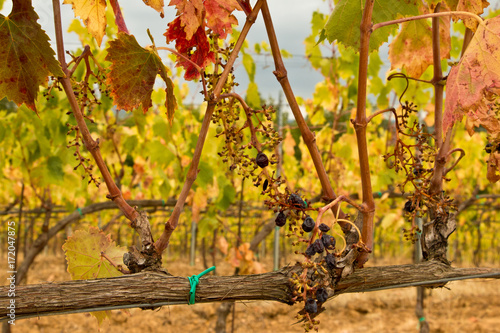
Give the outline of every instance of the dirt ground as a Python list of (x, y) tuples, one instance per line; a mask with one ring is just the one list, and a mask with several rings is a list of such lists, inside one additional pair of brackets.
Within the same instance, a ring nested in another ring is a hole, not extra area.
[[(156, 311), (133, 309), (127, 313), (118, 310), (112, 311), (111, 317), (99, 328), (96, 319), (87, 313), (35, 318), (16, 321), (13, 332), (45, 333), (54, 332), (128, 332), (133, 333), (156, 332), (214, 332), (217, 304), (196, 304), (192, 305), (164, 307)], [(341, 295), (326, 304), (326, 310), (319, 318), (321, 322), (319, 332), (337, 332), (341, 333), (368, 332), (418, 332), (418, 321), (414, 313), (416, 288), (407, 288), (358, 294)], [(500, 332), (500, 279), (458, 281), (449, 283), (446, 288), (428, 291), (425, 313), (432, 332)], [(236, 304), (234, 323), (234, 332), (304, 332), (300, 325), (293, 325), (299, 306), (292, 306), (271, 302), (243, 302)], [(30, 270), (29, 279), (30, 284), (54, 281), (70, 280), (62, 257), (40, 256)], [(194, 267), (185, 264), (171, 263), (166, 266), (173, 275), (187, 276), (197, 274), (204, 269), (199, 261)], [(219, 274), (229, 274), (233, 270), (226, 262), (217, 267)], [(227, 331), (230, 333), (233, 325), (231, 313), (227, 322)], [(6, 278), (0, 273), (1, 282)]]

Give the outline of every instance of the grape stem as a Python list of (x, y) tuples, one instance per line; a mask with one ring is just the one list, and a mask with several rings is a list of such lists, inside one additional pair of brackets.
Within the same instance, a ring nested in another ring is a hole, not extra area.
[(197, 177), (200, 158), (214, 111), (225, 83), (231, 71), (235, 61), (248, 33), (256, 18), (265, 0), (258, 0), (251, 13), (248, 17), (237, 41), (224, 69), (217, 82), (214, 88), (212, 95), (205, 97), (208, 102), (207, 110), (206, 110), (193, 156), (184, 184), (175, 206), (169, 220), (165, 223), (165, 227), (163, 232), (159, 239), (154, 244), (157, 253), (161, 254), (168, 246), (171, 235), (178, 225), (178, 221), (188, 195), (194, 182)]
[(207, 92), (206, 83), (204, 76), (204, 69), (190, 59), (186, 56), (178, 52), (174, 49), (167, 47), (156, 47), (157, 50), (163, 50), (168, 51), (172, 53), (186, 61), (190, 63), (200, 74), (201, 79), (203, 88), (204, 96), (207, 96)]
[(445, 170), (443, 176), (444, 176), (453, 169), (454, 169), (461, 159), (465, 156), (465, 152), (463, 149), (459, 148), (455, 148), (455, 149), (449, 151), (447, 155), (447, 158), (456, 152), (460, 152), (460, 156), (458, 158), (453, 164), (452, 166)]
[(378, 23), (372, 26), (372, 32), (379, 28), (394, 24), (398, 24), (411, 21), (432, 18), (437, 18), (445, 16), (454, 16), (452, 15), (461, 16), (466, 16), (475, 19), (480, 25), (484, 25), (483, 19), (479, 16), (473, 13), (464, 11), (453, 11), (449, 12), (438, 12), (410, 17), (407, 17), (399, 19)]
[[(316, 145), (316, 139), (314, 134), (312, 133), (303, 117), (296, 99), (288, 79), (287, 72), (281, 54), (269, 9), (266, 1), (263, 0), (262, 13), (272, 52), (273, 59), (276, 67), (274, 74), (281, 85), (289, 105), (299, 128), (303, 139), (308, 149), (322, 187), (325, 197), (332, 200), (337, 197), (334, 192), (322, 161), (321, 155)], [(333, 206), (334, 213), (339, 210), (339, 206)], [(340, 210), (340, 216), (345, 218), (345, 213)]]
[(368, 250), (367, 252), (363, 252), (357, 257), (358, 267), (362, 267), (364, 263), (368, 260), (369, 253), (373, 247), (374, 225), (375, 203), (373, 199), (373, 194), (368, 153), (367, 138), (366, 131), (367, 125), (366, 106), (368, 77), (369, 49), (370, 38), (372, 31), (372, 16), (374, 0), (366, 0), (363, 12), (360, 28), (360, 49), (358, 75), (358, 92), (355, 119), (351, 121), (355, 129), (358, 151), (362, 189), (363, 210), (359, 211), (363, 214), (363, 224), (361, 237)]
[(100, 152), (99, 145), (92, 137), (88, 128), (82, 111), (78, 105), (71, 83), (69, 76), (69, 72), (65, 61), (60, 8), (59, 0), (53, 0), (53, 6), (55, 26), (57, 51), (57, 55), (63, 71), (66, 76), (59, 79), (67, 96), (74, 115), (84, 143), (87, 149), (93, 157), (99, 169), (109, 191), (109, 195), (128, 219), (132, 222), (139, 217), (139, 213), (125, 201), (120, 190), (114, 182), (110, 173), (104, 161)]

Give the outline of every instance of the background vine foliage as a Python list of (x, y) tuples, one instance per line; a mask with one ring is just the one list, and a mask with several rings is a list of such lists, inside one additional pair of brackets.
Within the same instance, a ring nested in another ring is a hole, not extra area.
[[(136, 234), (128, 232), (127, 248), (116, 244), (110, 235), (92, 225), (75, 232), (63, 245), (73, 283), (18, 286), (17, 314), (20, 318), (69, 311), (132, 307), (152, 308), (168, 304), (186, 304), (190, 288), (187, 278), (172, 277), (162, 259), (167, 249), (187, 243), (178, 229), (187, 221), (194, 221), (228, 259), (239, 274), (264, 274), (201, 278), (195, 301), (208, 302), (256, 299), (304, 304), (296, 317), (307, 331), (319, 328), (317, 316), (325, 310), (324, 304), (336, 294), (413, 285), (442, 286), (451, 279), (498, 276), (499, 269), (452, 268), (448, 256), (448, 238), (456, 230), (460, 215), (477, 200), (494, 197), (500, 175), (499, 99), (500, 65), (500, 18), (492, 11), (486, 20), (479, 16), (490, 4), (485, 0), (376, 1), (336, 0), (331, 15), (313, 13), (311, 36), (304, 41), (310, 63), (323, 77), (311, 100), (294, 96), (287, 72), (267, 0), (172, 0), (167, 4), (177, 10), (174, 18), (165, 17), (163, 0), (143, 1), (166, 21), (165, 40), (154, 40), (145, 23), (151, 45), (141, 45), (129, 32), (117, 0), (64, 0), (79, 18), (69, 28), (79, 34), (83, 47), (73, 52), (65, 48), (59, 0), (53, 0), (56, 41), (54, 51), (30, 0), (14, 0), (11, 14), (0, 17), (0, 116), (0, 162), (4, 202), (11, 203), (6, 212), (20, 202), (19, 220), (25, 207), (46, 214), (37, 239), (27, 247), (27, 230), (24, 235), (24, 260), (19, 267), (17, 283), (25, 279), (29, 266), (53, 236), (87, 214), (117, 206), (121, 212), (101, 229), (107, 229), (123, 215)], [(375, 247), (374, 234), (381, 236), (389, 223), (405, 219), (404, 238), (422, 248), (424, 264), (363, 268)], [(297, 263), (267, 274), (255, 257), (255, 247), (277, 226), (282, 229), (298, 257)], [(255, 64), (251, 53), (271, 52), (277, 77), (294, 120), (289, 122), (273, 101), (264, 102), (255, 82)], [(242, 242), (241, 220), (244, 196), (270, 224), (249, 243)], [(253, 52), (246, 37), (260, 15), (264, 21), (269, 43), (255, 44)], [(250, 82), (244, 95), (240, 95), (234, 67), (240, 56)], [(198, 109), (186, 101), (189, 91), (185, 81), (198, 82), (204, 102)], [(379, 74), (383, 62), (377, 50), (388, 41), (391, 75), (383, 81)], [(231, 213), (240, 219), (234, 242), (216, 231), (231, 229), (226, 224)], [(76, 212), (52, 226), (49, 220), (58, 208)], [(160, 207), (168, 213), (156, 218), (146, 207)], [(0, 318), (6, 319), (6, 298), (0, 297)], [(487, 182), (477, 176), (477, 160), (481, 160)], [(75, 290), (91, 292), (84, 303)], [(388, 198), (404, 198), (402, 203), (388, 205)], [(108, 312), (93, 312), (101, 323)], [(107, 197), (114, 205), (95, 203)], [(75, 297), (60, 297), (62, 289)], [(113, 296), (101, 290), (115, 290)]]

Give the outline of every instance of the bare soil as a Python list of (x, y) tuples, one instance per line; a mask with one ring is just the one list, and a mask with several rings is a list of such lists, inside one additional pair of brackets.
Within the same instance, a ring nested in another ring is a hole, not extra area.
[[(88, 313), (35, 318), (16, 321), (13, 332), (45, 333), (52, 332), (128, 332), (133, 333), (156, 332), (214, 332), (217, 308), (219, 303), (164, 307), (155, 311), (135, 309), (124, 311), (115, 310), (111, 312), (111, 319), (106, 321), (99, 327), (95, 318)], [(406, 288), (358, 294), (341, 295), (326, 304), (326, 310), (319, 318), (321, 322), (319, 332), (337, 332), (341, 333), (368, 332), (418, 332), (418, 318), (414, 315), (416, 288)], [(432, 332), (446, 333), (463, 332), (500, 332), (500, 280), (471, 280), (452, 282), (442, 289), (428, 290), (425, 306), (426, 317)], [(292, 306), (271, 302), (244, 302), (236, 304), (234, 323), (234, 332), (304, 332), (300, 324), (294, 324), (296, 314), (301, 306)], [(40, 256), (31, 269), (28, 278), (30, 284), (58, 281), (71, 280), (62, 257), (48, 256)], [(204, 268), (200, 261), (194, 266), (190, 266), (179, 260), (165, 265), (173, 275), (188, 276), (201, 272)], [(232, 274), (233, 268), (224, 261), (217, 268), (219, 274)], [(227, 331), (231, 332), (233, 325), (231, 313), (227, 322)], [(0, 273), (1, 281), (6, 281), (3, 272)]]

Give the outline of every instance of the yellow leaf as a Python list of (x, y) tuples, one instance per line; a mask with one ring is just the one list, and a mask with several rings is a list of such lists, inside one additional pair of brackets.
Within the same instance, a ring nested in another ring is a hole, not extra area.
[(64, 0), (62, 4), (71, 4), (76, 17), (79, 16), (87, 27), (89, 33), (93, 35), (99, 45), (101, 45), (102, 39), (105, 33), (106, 23), (105, 11), (106, 11), (106, 0)]
[(144, 3), (149, 6), (156, 10), (156, 11), (160, 13), (162, 18), (164, 17), (164, 9), (163, 11), (164, 5), (164, 1), (162, 0), (143, 0)]
[[(459, 0), (456, 11), (467, 11), (479, 15), (481, 15), (486, 7), (489, 5), (489, 2), (485, 0)], [(470, 28), (472, 31), (476, 31), (478, 23), (474, 18), (466, 17), (467, 18), (462, 18), (464, 23), (466, 27)]]
[[(414, 21), (403, 23), (401, 30), (390, 45), (389, 52), (389, 57), (391, 64), (391, 70), (399, 68), (405, 69), (408, 75), (414, 78), (420, 78), (427, 68), (433, 63), (432, 44), (432, 30), (427, 21), (423, 20)], [(441, 59), (445, 59), (449, 58), (451, 45), (450, 38), (450, 17), (440, 18), (440, 32), (441, 54)], [(429, 10), (424, 7), (421, 10), (422, 14), (427, 14)]]

